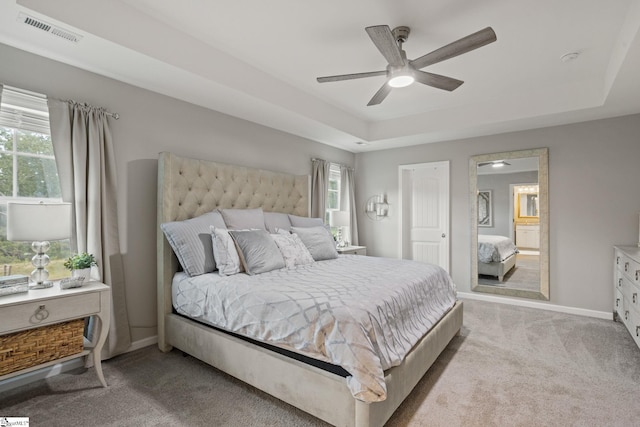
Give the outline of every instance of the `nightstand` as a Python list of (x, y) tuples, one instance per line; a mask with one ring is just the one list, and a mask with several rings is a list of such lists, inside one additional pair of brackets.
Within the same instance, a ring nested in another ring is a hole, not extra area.
[(341, 248), (337, 248), (337, 250), (339, 254), (360, 255), (366, 255), (366, 246), (348, 246)]
[(107, 337), (110, 320), (110, 287), (98, 282), (90, 282), (79, 288), (61, 289), (58, 281), (53, 287), (44, 289), (31, 290), (27, 293), (19, 293), (0, 297), (0, 336), (8, 334), (93, 316), (99, 320), (99, 328), (93, 342), (85, 342), (84, 348), (81, 352), (16, 371), (0, 376), (0, 381), (22, 374), (84, 356), (92, 356), (97, 376), (104, 387), (108, 387), (103, 375), (101, 364), (101, 351)]

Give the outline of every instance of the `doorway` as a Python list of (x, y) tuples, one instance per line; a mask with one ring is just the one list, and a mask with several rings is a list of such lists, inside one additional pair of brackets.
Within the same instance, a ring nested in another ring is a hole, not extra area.
[(450, 242), (449, 231), (450, 205), (449, 182), (449, 161), (434, 162), (399, 166), (399, 184), (400, 204), (399, 238), (400, 258), (413, 260), (435, 264), (440, 266), (449, 272), (449, 252)]

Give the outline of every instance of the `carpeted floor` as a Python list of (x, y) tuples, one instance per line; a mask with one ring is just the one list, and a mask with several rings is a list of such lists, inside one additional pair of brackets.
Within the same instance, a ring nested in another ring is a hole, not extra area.
[[(462, 334), (455, 338), (388, 423), (389, 427), (413, 426), (640, 426), (640, 351), (622, 325), (615, 322), (479, 301), (464, 300), (465, 319)], [(0, 416), (29, 416), (31, 426), (273, 426), (326, 426), (322, 422), (177, 351), (163, 355), (153, 346), (106, 361), (103, 366), (109, 388), (101, 388), (94, 372), (83, 369), (38, 382), (0, 394)]]

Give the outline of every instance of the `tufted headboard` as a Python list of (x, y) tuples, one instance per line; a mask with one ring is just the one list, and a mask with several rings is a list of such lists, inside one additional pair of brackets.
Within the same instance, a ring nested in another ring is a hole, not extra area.
[(202, 160), (181, 157), (172, 153), (164, 152), (159, 154), (158, 171), (157, 253), (158, 309), (158, 338), (164, 337), (164, 315), (171, 313), (171, 285), (172, 279), (179, 266), (177, 259), (159, 226), (161, 223), (184, 220), (198, 216), (218, 208), (261, 208), (267, 212), (279, 212), (308, 217), (310, 210), (310, 181), (308, 175), (299, 176)]

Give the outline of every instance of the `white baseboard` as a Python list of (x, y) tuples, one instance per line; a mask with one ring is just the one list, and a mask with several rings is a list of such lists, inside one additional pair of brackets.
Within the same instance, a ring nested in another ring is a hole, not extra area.
[[(39, 380), (52, 377), (79, 368), (84, 367), (85, 359), (81, 357), (48, 367), (4, 380), (0, 382), (0, 393), (26, 385)], [(158, 340), (157, 335), (140, 340), (131, 343), (130, 347), (124, 353), (132, 352), (148, 346), (157, 344)]]
[(130, 347), (124, 352), (126, 353), (141, 349), (148, 346), (155, 345), (158, 343), (158, 339), (157, 334), (156, 336), (148, 337), (131, 343)]
[(457, 294), (459, 298), (464, 299), (485, 301), (511, 305), (520, 306), (531, 308), (558, 312), (589, 317), (609, 320), (613, 320), (613, 312), (604, 312), (573, 307), (559, 305), (537, 301), (533, 301), (506, 297), (464, 292), (458, 292)]

